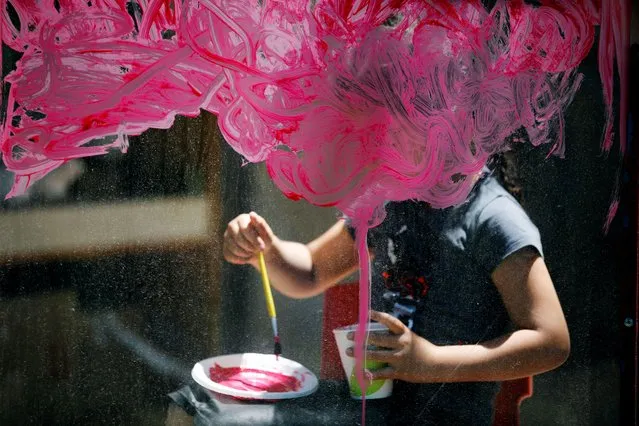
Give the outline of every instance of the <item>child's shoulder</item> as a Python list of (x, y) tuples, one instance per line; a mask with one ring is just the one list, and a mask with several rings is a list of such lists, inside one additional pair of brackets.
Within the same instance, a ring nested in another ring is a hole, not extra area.
[(479, 216), (485, 216), (486, 212), (505, 215), (512, 214), (522, 214), (528, 217), (523, 208), (519, 203), (499, 182), (496, 177), (489, 174), (481, 178), (468, 200), (467, 210)]
[(494, 176), (488, 175), (481, 179), (465, 206), (463, 212), (468, 230), (476, 232), (483, 232), (490, 228), (504, 228), (501, 232), (512, 232), (519, 230), (534, 234), (538, 233), (538, 229), (520, 204), (499, 182)]

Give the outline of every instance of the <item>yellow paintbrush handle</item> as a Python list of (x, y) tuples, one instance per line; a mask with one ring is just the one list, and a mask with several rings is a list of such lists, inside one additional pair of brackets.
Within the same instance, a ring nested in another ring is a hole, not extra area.
[(258, 255), (259, 267), (261, 275), (264, 292), (267, 306), (268, 314), (271, 318), (276, 318), (276, 313), (272, 293), (264, 259), (263, 252), (260, 251)]

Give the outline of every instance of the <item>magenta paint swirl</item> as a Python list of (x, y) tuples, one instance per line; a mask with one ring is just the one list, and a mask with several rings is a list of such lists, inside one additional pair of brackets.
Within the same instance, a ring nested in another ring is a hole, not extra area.
[[(2, 158), (16, 180), (9, 197), (23, 192), (28, 186), (71, 158), (104, 154), (112, 149), (127, 150), (127, 135), (137, 135), (149, 128), (170, 128), (176, 114), (196, 116), (202, 108), (218, 115), (224, 138), (250, 162), (266, 161), (270, 175), (281, 190), (291, 198), (303, 198), (317, 205), (333, 205), (352, 216), (375, 217), (374, 225), (384, 214), (370, 214), (388, 200), (420, 199), (440, 208), (460, 202), (470, 190), (471, 178), (491, 154), (507, 148), (504, 139), (522, 127), (533, 145), (552, 144), (555, 153), (563, 153), (563, 115), (582, 79), (576, 69), (593, 45), (595, 25), (602, 26), (599, 59), (608, 117), (602, 140), (605, 150), (612, 144), (612, 74), (616, 57), (623, 86), (627, 84), (627, 62), (629, 2), (616, 0), (584, 1), (544, 0), (536, 7), (519, 0), (499, 1), (490, 12), (475, 1), (373, 0), (264, 1), (232, 0), (110, 0), (76, 1), (2, 0), (2, 41), (23, 55), (15, 70), (4, 79), (9, 86), (8, 109), (2, 131)], [(625, 99), (620, 116), (625, 120)]]
[(262, 391), (272, 393), (298, 391), (301, 387), (302, 383), (298, 378), (280, 373), (253, 368), (233, 367), (223, 367), (216, 364), (208, 370), (211, 380), (217, 383), (237, 390), (250, 391)]

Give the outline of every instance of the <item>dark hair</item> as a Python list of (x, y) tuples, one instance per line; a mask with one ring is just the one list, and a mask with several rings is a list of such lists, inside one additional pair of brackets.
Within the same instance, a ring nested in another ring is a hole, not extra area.
[(524, 194), (519, 164), (520, 159), (524, 153), (524, 148), (530, 145), (527, 132), (524, 128), (520, 128), (506, 139), (506, 150), (493, 155), (488, 162), (488, 167), (492, 170), (494, 175), (505, 189), (521, 204), (524, 205)]
[(522, 205), (524, 201), (524, 197), (516, 154), (513, 150), (495, 154), (489, 161), (488, 166), (493, 172), (493, 174), (505, 189)]

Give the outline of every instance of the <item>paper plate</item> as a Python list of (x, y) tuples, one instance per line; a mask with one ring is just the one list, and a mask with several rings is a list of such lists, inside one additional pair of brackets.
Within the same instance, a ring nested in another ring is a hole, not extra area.
[[(192, 378), (200, 385), (208, 390), (242, 399), (276, 400), (296, 398), (306, 396), (314, 392), (318, 386), (318, 379), (312, 372), (297, 362), (279, 356), (277, 360), (275, 355), (269, 354), (245, 353), (227, 355), (209, 358), (199, 362), (192, 368)], [(210, 369), (217, 366), (223, 368), (235, 368), (257, 370), (263, 372), (280, 374), (294, 378), (299, 381), (299, 386), (294, 390), (282, 392), (272, 392), (261, 390), (246, 390), (228, 386), (211, 379)]]

